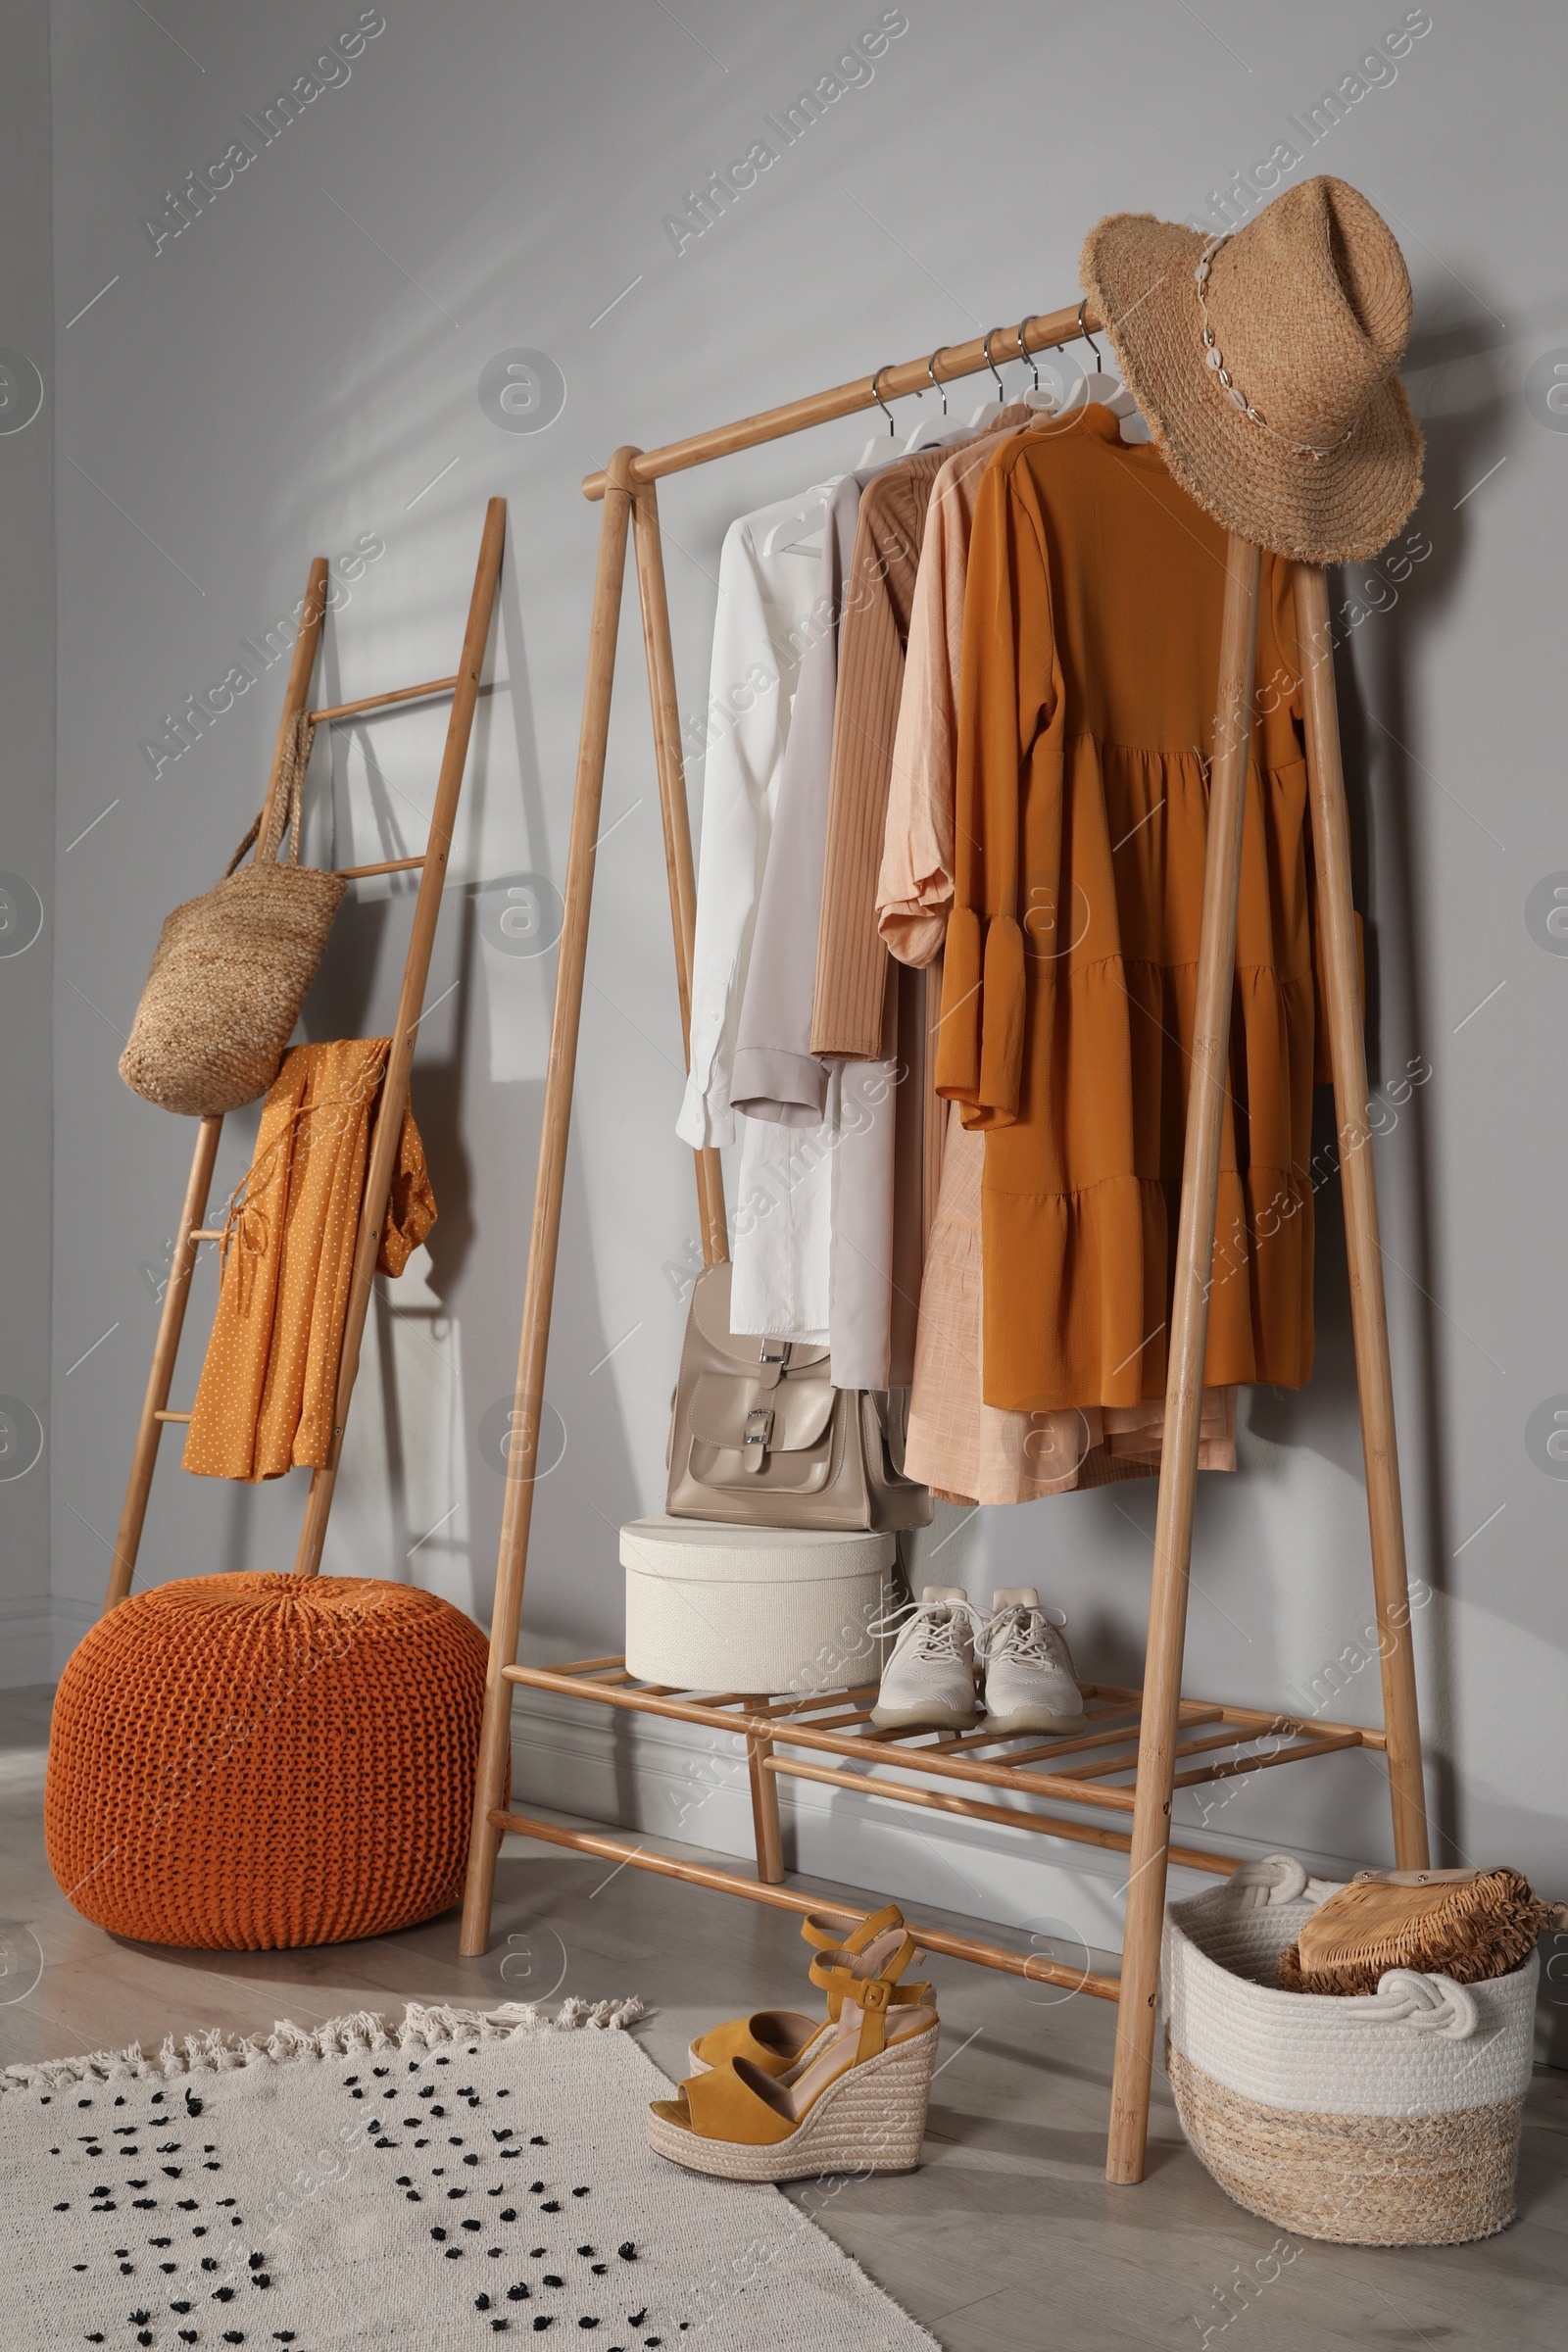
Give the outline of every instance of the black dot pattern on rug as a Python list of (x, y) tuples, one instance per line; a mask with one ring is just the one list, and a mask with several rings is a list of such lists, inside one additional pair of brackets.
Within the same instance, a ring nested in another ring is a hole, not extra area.
[[(318, 2174), (288, 2172), (292, 2154), (262, 2181), (225, 2130), (228, 2084), (203, 2072), (151, 2085), (146, 2075), (118, 2087), (32, 2093), (61, 2135), (39, 2159), (50, 2194), (31, 2210), (60, 2236), (59, 2271), (81, 2317), (63, 2338), (156, 2352), (236, 2346), (244, 2352), (319, 2352), (312, 2328), (321, 2289), (296, 2252), (323, 2223), (331, 2236), (331, 2187), (353, 2177), (351, 2210), (363, 2213), (365, 2195), (430, 2204), (435, 2220), (410, 2215), (393, 2239), (421, 2278), (427, 2340), (461, 2347), (483, 2336), (564, 2330), (562, 2341), (586, 2340), (609, 2352), (658, 2352), (692, 2322), (657, 2293), (629, 2312), (623, 2269), (643, 2251), (624, 2226), (647, 2215), (622, 2209), (622, 2173), (590, 2169), (594, 2141), (563, 2122), (559, 2086), (540, 2115), (523, 2067), (512, 2083), (493, 2081), (505, 2045), (422, 2049), (416, 2042), (325, 2063), (319, 2090), (338, 2110), (314, 2147)], [(303, 2237), (288, 2228), (301, 2203), (321, 2199)], [(525, 2187), (515, 2175), (519, 2157), (536, 2177)], [(662, 2273), (652, 2260), (642, 2284), (653, 2288)], [(533, 2127), (556, 2117), (555, 2133)]]

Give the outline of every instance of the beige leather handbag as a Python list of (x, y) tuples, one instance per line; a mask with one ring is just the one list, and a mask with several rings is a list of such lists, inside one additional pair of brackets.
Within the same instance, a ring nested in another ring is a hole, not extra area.
[(847, 1531), (902, 1531), (930, 1524), (933, 1505), (927, 1489), (902, 1475), (906, 1391), (886, 1396), (832, 1388), (827, 1347), (730, 1333), (731, 1266), (726, 1262), (707, 1269), (694, 1283), (672, 1410), (667, 1509), (670, 1516), (760, 1526)]

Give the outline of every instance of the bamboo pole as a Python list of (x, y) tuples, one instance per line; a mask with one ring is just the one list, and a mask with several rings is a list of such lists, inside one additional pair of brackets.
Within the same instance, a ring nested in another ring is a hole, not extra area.
[[(517, 1814), (496, 1814), (492, 1826), (507, 1833), (612, 1860), (709, 1889), (731, 1893), (797, 1914), (825, 1915), (855, 1924), (868, 1916), (867, 1910), (753, 1880), (599, 1835)], [(1037, 1953), (1022, 1953), (1008, 1947), (909, 1922), (906, 1930), (919, 1949), (995, 1968), (1026, 1979), (1111, 1999), (1116, 1998), (1117, 1980), (1046, 1961)]]
[(116, 1541), (104, 1607), (106, 1614), (127, 1596), (134, 1573), (185, 1311), (198, 1243), (196, 1231), (207, 1200), (222, 1126), (222, 1116), (215, 1115), (200, 1121), (160, 1318), (159, 1328), (134, 1447), (127, 1489)]
[[(777, 1763), (772, 1740), (754, 1733), (747, 1735), (746, 1746), (758, 1877), (766, 1884), (780, 1884), (785, 1877), (777, 1783), (773, 1775)], [(742, 1706), (755, 1714), (766, 1711), (766, 1695), (742, 1698)]]
[(1110, 2181), (1128, 2185), (1142, 2180), (1145, 2164), (1180, 1694), (1226, 1088), (1260, 569), (1259, 549), (1232, 535), (1228, 544), (1200, 950), (1148, 1642), (1106, 2172)]
[(1296, 576), (1296, 609), (1303, 681), (1311, 825), (1317, 875), (1317, 913), (1341, 1157), (1341, 1175), (1382, 1677), (1386, 1743), (1396, 1867), (1425, 1870), (1429, 1853), (1396, 1432), (1374, 1166), (1367, 1119), (1368, 1084), (1351, 886), (1349, 839), (1330, 636), (1327, 582), (1322, 568), (1300, 566)]
[[(991, 343), (999, 366), (1019, 357), (1019, 337), (1025, 353), (1057, 347), (1104, 324), (1096, 307), (1087, 301), (992, 330), (987, 335), (877, 370), (873, 374), (636, 456), (625, 485), (633, 488), (742, 450), (871, 408), (879, 394), (888, 401), (928, 390), (932, 385), (978, 373), (989, 366), (986, 346)], [(612, 466), (586, 476), (581, 486), (587, 500), (601, 500), (613, 473)]]
[(335, 706), (314, 710), (309, 713), (315, 724), (330, 723), (351, 715), (366, 713), (416, 700), (433, 698), (456, 689), (460, 682), (459, 676), (455, 675), (422, 684), (394, 690)]
[[(197, 1246), (206, 1235), (197, 1230), (210, 1189), (222, 1128), (221, 1114), (200, 1120), (159, 1326), (106, 1592), (105, 1613), (126, 1597), (132, 1582), (163, 1428), (170, 1422), (166, 1410), (187, 1304)], [(270, 833), (280, 774), (298, 714), (306, 707), (326, 607), (327, 559), (316, 556), (310, 564), (300, 625), (294, 644), (258, 837), (257, 858)]]
[(633, 492), (629, 470), (637, 453), (629, 447), (616, 452), (610, 465), (612, 495), (606, 500), (597, 565), (559, 956), (509, 1457), (460, 1950), (470, 1958), (483, 1952), (488, 1941), (497, 1847), (492, 1819), (505, 1797), (512, 1689), (506, 1676), (516, 1657), (561, 1220), (597, 842)]
[[(656, 488), (650, 480), (637, 491), (634, 512), (634, 540), (663, 830), (685, 1061), (690, 1068), (690, 1021), (695, 932), (696, 891), (672, 646)], [(697, 1147), (695, 1152), (700, 1224), (705, 1266), (728, 1258), (721, 1157), (714, 1147)]]
[(420, 1015), (504, 546), (507, 503), (496, 497), (488, 502), (473, 590), (386, 1069), (369, 1149), (349, 1295), (340, 1347), (333, 1424), (326, 1463), (314, 1471), (296, 1560), (296, 1573), (310, 1577), (318, 1571), (357, 1368), (408, 1095), (410, 1071)]

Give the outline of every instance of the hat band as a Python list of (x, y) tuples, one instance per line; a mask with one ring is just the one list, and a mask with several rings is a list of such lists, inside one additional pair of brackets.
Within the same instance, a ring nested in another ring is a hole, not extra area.
[(1343, 447), (1353, 436), (1360, 420), (1357, 416), (1343, 435), (1327, 448), (1296, 443), (1269, 422), (1232, 379), (1216, 342), (1214, 331), (1207, 314), (1205, 296), (1212, 261), (1230, 238), (1228, 233), (1212, 238), (1203, 249), (1194, 273), (1202, 324), (1201, 335), (1205, 368), (1212, 372), (1232, 407), (1253, 424), (1282, 440), (1293, 454), (1306, 455), (1319, 462)]

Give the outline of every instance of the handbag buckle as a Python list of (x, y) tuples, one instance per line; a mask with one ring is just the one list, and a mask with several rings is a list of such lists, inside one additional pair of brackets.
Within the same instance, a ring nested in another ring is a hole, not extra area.
[(761, 1470), (763, 1457), (772, 1436), (774, 1417), (772, 1407), (759, 1406), (748, 1412), (743, 1441), (747, 1469), (755, 1472)]
[(763, 1338), (759, 1342), (760, 1385), (765, 1390), (775, 1389), (783, 1372), (787, 1369), (791, 1351), (791, 1343), (786, 1340)]

